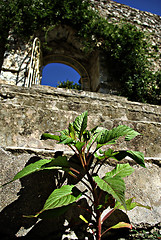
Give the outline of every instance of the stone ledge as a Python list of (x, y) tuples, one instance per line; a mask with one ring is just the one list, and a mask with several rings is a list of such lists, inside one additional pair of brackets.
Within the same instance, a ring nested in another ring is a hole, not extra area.
[[(137, 227), (153, 226), (159, 223), (161, 219), (161, 211), (159, 201), (161, 171), (157, 164), (155, 164), (147, 158), (146, 163), (147, 168), (146, 169), (136, 165), (133, 166), (135, 170), (134, 173), (125, 179), (126, 185), (126, 198), (135, 197), (137, 198), (134, 200), (142, 204), (151, 206), (152, 210), (150, 211), (143, 208), (137, 208), (127, 213), (133, 225)], [(17, 217), (15, 221), (22, 221), (19, 214), (32, 214), (30, 211), (32, 200), (33, 202), (32, 209), (36, 209), (45, 201), (40, 198), (44, 195), (39, 192), (42, 188), (46, 191), (51, 190), (51, 184), (53, 177), (54, 172), (51, 172), (52, 174), (47, 173), (47, 175), (42, 174), (38, 175), (33, 174), (31, 177), (32, 178), (28, 177), (19, 181), (16, 181), (5, 187), (1, 191), (1, 208), (3, 209), (2, 214), (3, 218), (0, 220), (6, 219), (7, 215), (5, 214), (11, 214)], [(37, 160), (37, 158), (46, 156), (50, 157), (50, 154), (53, 154), (53, 151), (44, 149), (40, 149), (40, 155), (38, 149), (25, 148), (23, 153), (22, 148), (8, 147), (6, 149), (2, 148), (0, 150), (0, 160), (2, 172), (1, 177), (1, 184), (5, 182), (10, 181), (18, 171), (20, 171), (25, 164), (29, 162), (33, 159)], [(101, 177), (107, 171), (111, 170), (114, 166), (109, 164), (108, 163), (100, 173)], [(7, 225), (7, 229), (13, 228), (13, 223), (8, 220), (4, 220), (11, 222)], [(35, 195), (37, 191), (40, 196)], [(31, 202), (28, 206), (27, 202)], [(158, 161), (157, 157), (155, 160)], [(43, 188), (43, 183), (45, 185)], [(8, 211), (10, 208), (10, 213)], [(25, 200), (26, 206), (24, 203)]]

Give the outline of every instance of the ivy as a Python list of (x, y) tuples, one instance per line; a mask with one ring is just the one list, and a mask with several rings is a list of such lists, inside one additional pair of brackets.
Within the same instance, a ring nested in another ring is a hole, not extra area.
[(0, 28), (1, 37), (0, 40), (6, 44), (6, 40), (10, 31), (11, 31), (16, 40), (26, 40), (30, 35), (36, 36), (38, 32), (42, 31), (44, 35), (54, 26), (61, 24), (69, 25), (76, 30), (78, 37), (84, 46), (82, 50), (85, 51), (91, 52), (97, 49), (102, 50), (106, 56), (107, 62), (107, 66), (110, 71), (111, 79), (114, 79), (120, 82), (121, 87), (118, 94), (128, 97), (131, 101), (132, 100), (157, 104), (161, 103), (160, 97), (161, 93), (161, 73), (159, 72), (155, 73), (152, 71), (153, 67), (151, 63), (152, 56), (156, 60), (155, 52), (158, 53), (158, 46), (156, 45), (152, 46), (149, 40), (149, 37), (135, 26), (122, 22), (118, 24), (114, 23), (110, 23), (105, 19), (100, 16), (98, 11), (93, 9), (90, 0), (13, 0), (0, 0), (0, 9), (1, 13)]

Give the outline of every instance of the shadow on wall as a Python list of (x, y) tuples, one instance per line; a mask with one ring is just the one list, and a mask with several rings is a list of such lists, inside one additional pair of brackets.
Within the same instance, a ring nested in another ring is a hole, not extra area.
[[(71, 183), (71, 179), (67, 178), (66, 174), (60, 173), (56, 170), (50, 171), (46, 170), (32, 174), (21, 179), (21, 183), (22, 187), (18, 194), (19, 196), (17, 200), (12, 203), (2, 210), (0, 214), (0, 236), (1, 240), (12, 240), (16, 239), (33, 240), (45, 240), (78, 239), (85, 239), (85, 236), (92, 240), (94, 239), (91, 233), (86, 234), (87, 225), (78, 217), (81, 213), (86, 219), (90, 221), (90, 217), (88, 212), (84, 210), (86, 208), (91, 209), (87, 202), (85, 198), (84, 198), (79, 201), (80, 209), (77, 205), (67, 210), (66, 213), (58, 217), (54, 217), (52, 210), (47, 214), (43, 214), (41, 220), (36, 218), (27, 218), (23, 216), (27, 215), (26, 216), (35, 214), (40, 211), (43, 207), (45, 201), (51, 193), (55, 188), (58, 188), (65, 182)], [(119, 210), (116, 210), (106, 222), (104, 227), (108, 228), (113, 225), (117, 224), (118, 222), (123, 221), (130, 222), (126, 214)], [(128, 230), (122, 229), (121, 230), (113, 231), (108, 232), (102, 239), (108, 238), (110, 240), (118, 239), (118, 237), (124, 236), (128, 234)], [(18, 232), (24, 229), (28, 229), (28, 233), (24, 236), (18, 237)], [(41, 159), (36, 156), (29, 159), (27, 165)], [(68, 238), (69, 227), (75, 234), (76, 238)], [(56, 152), (55, 157), (62, 155), (62, 152)], [(65, 220), (66, 218), (68, 225), (64, 224)], [(72, 157), (71, 159), (68, 161), (72, 161)]]

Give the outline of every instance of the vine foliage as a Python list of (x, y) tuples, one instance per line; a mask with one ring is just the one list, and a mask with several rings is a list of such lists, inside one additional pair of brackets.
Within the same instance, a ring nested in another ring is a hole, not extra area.
[(7, 44), (7, 38), (10, 32), (14, 36), (14, 40), (22, 39), (26, 40), (31, 35), (36, 36), (39, 31), (41, 31), (45, 34), (52, 26), (60, 24), (68, 25), (75, 29), (80, 40), (84, 46), (82, 50), (91, 52), (97, 49), (102, 50), (106, 56), (107, 60), (107, 66), (110, 71), (111, 79), (115, 79), (119, 82), (121, 86), (119, 94), (127, 97), (132, 100), (157, 104), (161, 103), (160, 97), (161, 95), (161, 72), (154, 72), (151, 59), (155, 60), (158, 53), (158, 46), (154, 46), (149, 42), (149, 37), (135, 26), (123, 22), (118, 24), (112, 23), (100, 16), (98, 10), (94, 9), (90, 0), (19, 0), (0, 0), (0, 9), (1, 13), (0, 26), (0, 37), (2, 53), (4, 53), (5, 47)]

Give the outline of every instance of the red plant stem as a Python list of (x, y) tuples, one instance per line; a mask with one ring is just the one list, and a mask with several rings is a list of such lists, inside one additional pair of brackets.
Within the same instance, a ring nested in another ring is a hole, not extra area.
[[(70, 166), (70, 170), (74, 172), (83, 177), (84, 177), (80, 172), (75, 169), (71, 167)], [(80, 180), (91, 192), (92, 190), (88, 184), (84, 181), (81, 179)], [(77, 178), (78, 180), (78, 176), (76, 176)], [(74, 174), (74, 176), (75, 176), (75, 175)]]
[(79, 159), (79, 155), (75, 149), (69, 144), (68, 143), (68, 147), (72, 149), (72, 150), (77, 156)]
[(79, 157), (81, 161), (83, 167), (85, 170), (85, 165), (83, 160), (82, 155), (79, 155)]
[(84, 162), (84, 166), (87, 166), (86, 157), (85, 156), (85, 152), (82, 152), (83, 162)]
[(103, 191), (101, 189), (99, 196), (98, 201), (100, 201)]
[(78, 177), (72, 173), (68, 172), (69, 175), (77, 179), (78, 179)]
[(102, 220), (102, 224), (103, 223), (116, 209), (117, 208), (110, 210), (104, 217)]
[(70, 170), (73, 171), (79, 175), (82, 174), (80, 172), (75, 169), (71, 167), (70, 166)]
[(87, 162), (87, 166), (90, 164), (91, 160), (91, 158), (94, 156), (92, 155), (91, 155), (88, 160)]
[(102, 234), (102, 236), (111, 229), (112, 228), (109, 228), (105, 230)]
[(96, 213), (96, 221), (97, 225), (96, 232), (96, 240), (101, 240), (101, 215), (99, 210), (97, 210)]
[(84, 153), (87, 145), (87, 141), (83, 147), (82, 146), (82, 150)]
[(83, 159), (81, 154), (77, 153), (77, 152), (69, 143), (68, 146), (74, 151), (72, 152), (76, 152), (75, 153), (78, 158), (79, 159), (80, 159), (82, 165), (85, 170), (85, 164), (84, 159)]
[[(99, 133), (97, 135), (91, 144), (88, 150), (87, 155), (88, 156), (91, 148), (93, 144), (94, 144)], [(94, 152), (93, 153), (94, 155)]]
[(94, 210), (96, 214), (96, 240), (101, 240), (101, 213), (99, 209), (98, 210), (99, 201), (98, 194), (97, 196), (96, 184), (92, 177), (88, 171), (88, 168), (87, 171), (87, 175), (89, 182), (91, 185), (92, 189), (92, 193), (94, 200)]

